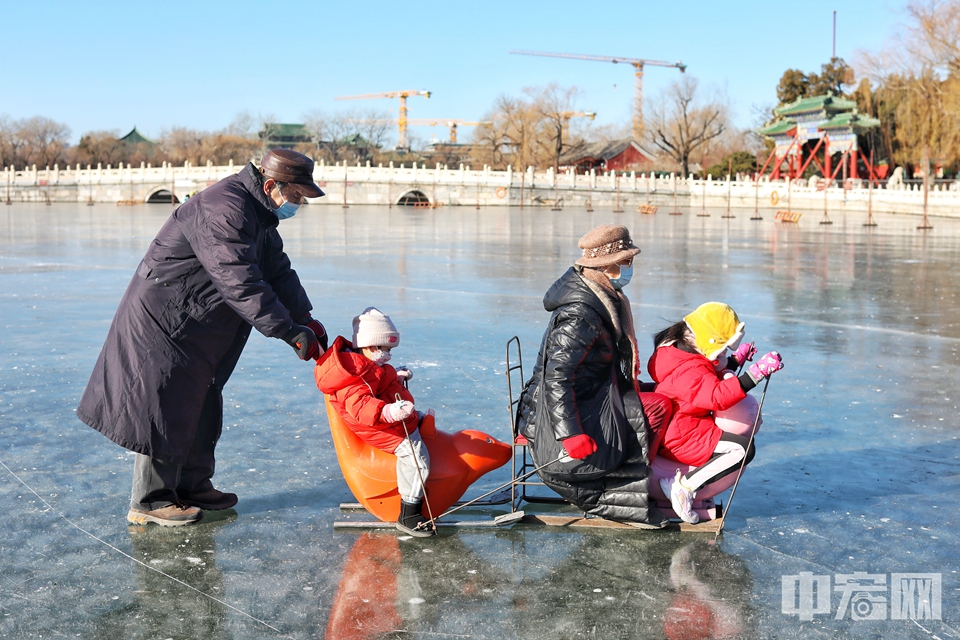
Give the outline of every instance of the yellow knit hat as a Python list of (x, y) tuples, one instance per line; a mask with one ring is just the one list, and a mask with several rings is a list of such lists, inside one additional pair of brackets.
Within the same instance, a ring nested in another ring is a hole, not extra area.
[(739, 319), (735, 311), (729, 306), (723, 303), (715, 302), (709, 302), (701, 305), (695, 310), (684, 318), (685, 323), (694, 335), (697, 348), (710, 360), (715, 360), (728, 348), (737, 349), (744, 333), (744, 324)]

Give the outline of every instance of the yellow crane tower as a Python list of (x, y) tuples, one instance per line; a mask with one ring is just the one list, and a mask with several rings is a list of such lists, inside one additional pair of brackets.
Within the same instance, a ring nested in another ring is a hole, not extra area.
[(393, 91), (388, 92), (336, 97), (335, 100), (360, 100), (390, 98), (399, 98), (399, 117), (397, 121), (399, 132), (399, 139), (398, 148), (404, 149), (407, 147), (406, 142), (406, 134), (408, 122), (407, 113), (406, 99), (411, 96), (423, 96), (428, 99), (432, 96), (430, 91)]
[(631, 64), (635, 69), (635, 90), (634, 101), (633, 134), (636, 141), (640, 144), (643, 134), (643, 71), (645, 65), (669, 67), (677, 68), (683, 73), (687, 67), (680, 61), (673, 63), (663, 61), (623, 57), (603, 56), (579, 54), (539, 52), (512, 50), (510, 54), (528, 55), (574, 59)]

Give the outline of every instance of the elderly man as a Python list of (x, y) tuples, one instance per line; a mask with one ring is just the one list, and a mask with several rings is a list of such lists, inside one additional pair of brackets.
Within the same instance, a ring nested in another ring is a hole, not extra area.
[(234, 369), (252, 328), (291, 345), (301, 360), (314, 360), (328, 347), (324, 326), (310, 316), (312, 306), (284, 250), (277, 228), (280, 220), (291, 217), (304, 200), (325, 195), (313, 180), (314, 161), (302, 154), (283, 149), (268, 151), (258, 168), (251, 162), (239, 172), (212, 185), (175, 210), (150, 245), (120, 303), (101, 352), (76, 413), (81, 420), (121, 446), (136, 453), (131, 503), (127, 518), (131, 522), (178, 526), (200, 521), (204, 510), (228, 509), (238, 503), (236, 494), (219, 492), (212, 483), (215, 467), (214, 451), (222, 429), (222, 390)]

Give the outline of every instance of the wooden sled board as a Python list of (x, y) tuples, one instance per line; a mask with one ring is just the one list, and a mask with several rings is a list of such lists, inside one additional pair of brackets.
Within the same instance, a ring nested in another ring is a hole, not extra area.
[[(723, 520), (722, 516), (715, 519), (694, 524), (670, 522), (666, 527), (658, 529), (650, 529), (638, 527), (597, 517), (586, 518), (581, 515), (559, 515), (532, 514), (524, 516), (518, 524), (558, 527), (629, 530), (639, 532), (679, 531), (686, 533), (716, 533), (722, 528)], [(394, 523), (378, 521), (335, 521), (333, 529), (358, 529), (362, 530), (394, 528)], [(436, 521), (438, 528), (453, 528), (457, 529), (474, 528), (500, 528), (492, 518), (484, 520), (456, 521)]]
[(665, 528), (655, 528), (637, 527), (627, 524), (596, 517), (585, 518), (579, 515), (558, 515), (533, 514), (524, 516), (522, 523), (558, 527), (609, 529), (617, 529), (647, 532), (668, 531), (715, 533), (722, 527), (723, 517), (694, 524), (670, 522)]

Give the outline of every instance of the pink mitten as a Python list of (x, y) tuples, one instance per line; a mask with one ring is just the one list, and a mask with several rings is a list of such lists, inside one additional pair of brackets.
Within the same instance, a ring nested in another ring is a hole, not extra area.
[(394, 403), (385, 405), (382, 410), (381, 417), (385, 422), (394, 423), (407, 418), (414, 412), (415, 407), (413, 403), (403, 400), (399, 400)]
[(756, 383), (784, 367), (779, 353), (774, 351), (766, 354), (748, 368), (748, 374)]
[(573, 458), (582, 460), (597, 450), (597, 445), (593, 438), (586, 434), (580, 434), (563, 439), (561, 443), (569, 456)]
[(753, 342), (741, 344), (739, 348), (734, 352), (733, 357), (737, 362), (738, 366), (742, 366), (747, 361), (752, 361), (753, 356), (758, 352)]

